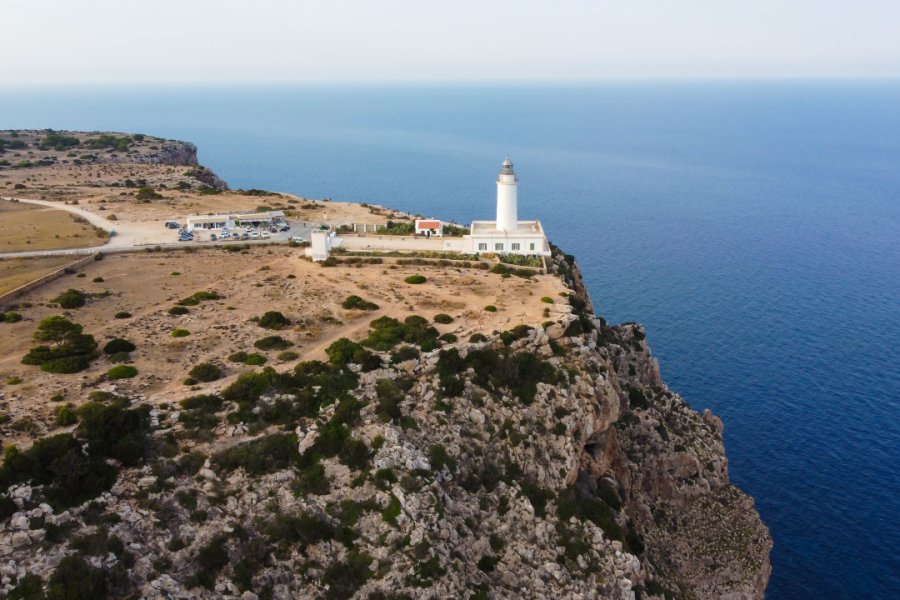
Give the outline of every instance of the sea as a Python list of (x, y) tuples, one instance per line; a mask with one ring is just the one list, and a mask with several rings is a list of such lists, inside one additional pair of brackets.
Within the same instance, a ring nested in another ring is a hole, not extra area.
[(235, 187), (288, 191), (308, 197), (376, 203), (458, 222), (494, 218), (496, 174), (503, 159), (510, 156), (519, 175), (519, 218), (540, 218), (551, 240), (578, 259), (598, 313), (611, 322), (641, 321), (667, 383), (697, 409), (710, 408), (723, 419), (732, 481), (752, 496), (774, 539), (768, 599), (900, 598), (900, 81), (660, 81), (583, 84), (367, 85), (0, 88), (0, 128), (41, 128), (138, 132), (196, 142), (201, 160)]

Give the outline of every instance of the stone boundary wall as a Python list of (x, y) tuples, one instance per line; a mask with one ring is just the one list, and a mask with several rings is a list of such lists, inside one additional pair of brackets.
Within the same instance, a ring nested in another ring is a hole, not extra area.
[(99, 253), (93, 253), (63, 267), (23, 285), (0, 296), (0, 306), (25, 294), (26, 293), (38, 288), (45, 284), (58, 278), (74, 269), (76, 269), (95, 260), (95, 258)]

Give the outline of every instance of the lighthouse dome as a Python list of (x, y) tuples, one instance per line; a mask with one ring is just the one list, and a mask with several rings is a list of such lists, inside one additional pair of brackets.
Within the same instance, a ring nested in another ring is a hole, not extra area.
[(515, 175), (513, 165), (508, 156), (503, 162), (501, 166), (501, 170), (500, 175)]

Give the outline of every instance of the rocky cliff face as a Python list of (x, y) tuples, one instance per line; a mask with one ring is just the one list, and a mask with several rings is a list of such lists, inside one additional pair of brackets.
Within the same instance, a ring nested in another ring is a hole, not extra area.
[[(10, 485), (0, 542), (0, 573), (7, 590), (36, 580), (72, 586), (73, 571), (103, 582), (105, 598), (133, 594), (149, 598), (612, 598), (762, 598), (768, 576), (771, 539), (748, 498), (728, 482), (721, 422), (709, 413), (698, 414), (664, 386), (640, 325), (609, 326), (594, 314), (572, 257), (556, 256), (551, 267), (572, 289), (566, 316), (544, 326), (519, 328), (421, 353), (367, 355), (351, 346), (327, 363), (302, 363), (292, 374), (269, 371), (243, 378), (219, 394), (147, 412), (152, 450), (147, 457), (122, 471), (110, 489), (90, 501), (53, 510), (41, 485)], [(126, 405), (111, 386), (105, 401)], [(131, 406), (148, 401), (136, 396)]]
[(229, 189), (227, 183), (219, 177), (211, 170), (199, 164), (197, 154), (197, 146), (193, 143), (174, 140), (154, 140), (155, 144), (143, 144), (134, 151), (124, 155), (100, 155), (96, 161), (103, 163), (153, 164), (194, 167), (190, 172), (191, 176), (206, 185), (223, 191)]

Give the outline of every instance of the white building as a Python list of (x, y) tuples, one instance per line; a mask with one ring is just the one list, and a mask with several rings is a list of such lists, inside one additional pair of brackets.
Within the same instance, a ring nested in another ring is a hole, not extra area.
[(198, 229), (214, 230), (247, 226), (258, 228), (263, 227), (267, 228), (285, 221), (284, 211), (274, 210), (272, 211), (222, 213), (202, 215), (191, 215), (186, 218), (186, 227), (189, 232)]
[(417, 219), (414, 224), (415, 228), (414, 232), (417, 235), (426, 235), (430, 237), (441, 237), (443, 234), (443, 222), (435, 219)]
[(547, 256), (551, 254), (548, 242), (539, 220), (525, 221), (518, 220), (517, 203), (517, 190), (518, 180), (511, 161), (507, 158), (502, 164), (500, 173), (497, 180), (497, 216), (495, 221), (472, 221), (470, 233), (468, 237), (472, 253), (491, 252), (501, 254), (516, 254), (542, 256)]

